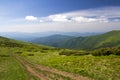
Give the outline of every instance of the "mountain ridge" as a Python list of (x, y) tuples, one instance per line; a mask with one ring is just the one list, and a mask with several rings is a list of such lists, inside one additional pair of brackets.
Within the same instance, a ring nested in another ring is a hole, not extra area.
[(58, 34), (60, 35), (73, 36), (77, 37), (80, 36), (88, 36), (102, 34), (102, 32), (97, 33), (93, 32), (83, 32), (85, 33), (81, 32), (59, 32), (55, 31), (57, 32), (37, 32), (33, 33), (21, 32), (0, 32), (0, 36), (4, 36), (5, 37), (14, 39), (19, 40), (30, 42), (32, 40), (42, 37), (46, 37)]
[(70, 36), (64, 35), (56, 34), (54, 35), (45, 37), (41, 37), (36, 39), (30, 42), (32, 42), (37, 44), (41, 44), (51, 46), (58, 47), (60, 45), (57, 43), (60, 43), (64, 41), (66, 41), (70, 39), (75, 38), (74, 36)]
[[(48, 40), (50, 41), (46, 43), (47, 40), (43, 40), (45, 41), (41, 44), (43, 44), (56, 47), (60, 48), (64, 48), (77, 49), (85, 49), (89, 50), (94, 49), (108, 47), (112, 47), (116, 46), (120, 44), (120, 38), (119, 40), (120, 34), (120, 30), (112, 30), (114, 31), (110, 31), (103, 34), (92, 36), (88, 36), (84, 37), (80, 36), (81, 37), (76, 37), (70, 38), (66, 40), (62, 39), (62, 41), (58, 42), (60, 41), (57, 42), (56, 40), (57, 43), (56, 44), (57, 46), (52, 45), (53, 42), (54, 44), (54, 41), (50, 40)], [(36, 41), (38, 41), (39, 44), (40, 42), (40, 38)], [(48, 37), (46, 38), (48, 38), (52, 37), (50, 36)], [(34, 44), (34, 41), (33, 42)]]
[[(65, 43), (60, 46), (62, 47), (66, 48), (65, 47), (69, 48), (78, 49), (94, 49), (108, 47), (112, 47), (120, 44), (120, 38), (119, 40), (120, 35), (120, 31), (118, 29), (117, 31), (116, 30), (112, 31), (99, 35), (95, 36), (84, 37), (80, 37), (68, 40), (67, 42), (63, 42)], [(74, 45), (69, 45), (73, 43), (74, 43)]]

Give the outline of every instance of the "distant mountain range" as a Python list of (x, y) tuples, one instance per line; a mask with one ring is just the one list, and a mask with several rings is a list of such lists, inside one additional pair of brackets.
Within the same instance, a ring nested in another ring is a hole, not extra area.
[(45, 37), (53, 35), (59, 35), (72, 36), (76, 37), (83, 36), (88, 36), (101, 34), (101, 33), (87, 32), (83, 33), (79, 32), (42, 32), (30, 33), (16, 32), (2, 32), (1, 31), (0, 36), (4, 36), (5, 37), (14, 39), (18, 40), (27, 41), (31, 41), (38, 38), (43, 37)]
[(34, 43), (46, 45), (57, 47), (59, 47), (61, 45), (59, 44), (70, 39), (75, 38), (74, 36), (70, 36), (62, 35), (51, 35), (53, 36), (41, 37), (33, 40), (30, 42)]
[[(113, 31), (112, 31), (102, 34), (91, 36), (84, 36), (78, 37), (74, 36), (62, 35), (58, 35), (60, 34), (50, 36), (37, 38), (32, 40), (31, 42), (34, 43), (45, 45), (56, 47), (61, 48), (77, 49), (84, 49), (89, 50), (101, 48), (112, 47), (120, 46), (120, 30), (115, 30)], [(27, 44), (25, 42), (17, 41), (18, 40), (9, 39), (4, 37), (0, 37), (0, 46), (5, 46), (12, 47), (16, 46), (20, 47), (25, 45), (23, 44)], [(26, 33), (25, 35), (27, 36)]]
[(94, 49), (108, 47), (113, 47), (119, 45), (120, 45), (120, 30), (115, 30), (117, 31), (112, 31), (102, 34), (93, 36), (75, 37), (69, 36), (59, 35), (55, 35), (46, 37), (38, 38), (32, 41), (34, 43), (42, 44), (56, 47), (63, 48), (78, 49), (85, 49), (89, 50)]

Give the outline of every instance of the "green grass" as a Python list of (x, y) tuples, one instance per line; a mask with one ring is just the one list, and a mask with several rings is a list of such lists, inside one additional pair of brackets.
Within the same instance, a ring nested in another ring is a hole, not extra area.
[(119, 80), (120, 76), (119, 73), (120, 75), (120, 56), (111, 55), (109, 56), (93, 56), (89, 55), (83, 56), (64, 56), (64, 55), (62, 56), (58, 55), (60, 51), (49, 51), (46, 53), (36, 52), (32, 53), (34, 52), (31, 53), (35, 55), (33, 56), (27, 56), (28, 53), (26, 52), (22, 54), (22, 55), (30, 61), (35, 63), (40, 64), (51, 67), (59, 69), (65, 71), (81, 75), (86, 76), (92, 78), (96, 80)]
[(10, 49), (4, 48), (0, 48), (0, 55), (9, 55), (8, 57), (3, 57), (5, 56), (1, 57), (0, 58), (0, 80), (28, 80), (28, 76), (27, 73), (20, 63), (16, 61), (17, 60), (12, 57), (8, 54), (9, 50)]
[[(60, 52), (64, 50), (60, 49), (62, 50), (48, 49), (43, 49), (31, 50), (30, 52), (29, 48), (0, 48), (0, 55), (3, 55), (1, 56), (0, 57), (0, 80), (27, 80), (31, 77), (33, 80), (37, 80), (38, 79), (33, 76), (32, 78), (32, 75), (28, 74), (26, 70), (24, 68), (16, 59), (12, 57), (9, 53), (14, 52), (14, 53), (22, 56), (28, 60), (29, 61), (38, 64), (40, 64), (54, 68), (72, 73), (78, 74), (84, 76), (92, 78), (96, 80), (119, 80), (120, 76), (120, 56), (115, 55), (105, 56), (94, 56), (90, 55), (78, 56), (71, 56), (59, 55)], [(19, 54), (15, 52), (17, 52), (22, 52)], [(30, 54), (34, 54), (32, 56), (28, 55)], [(53, 79), (52, 76), (51, 79)], [(58, 77), (57, 75), (56, 77)]]
[[(61, 70), (77, 74), (95, 79), (96, 80), (119, 80), (120, 78), (120, 56), (115, 55), (103, 56), (94, 56), (90, 55), (78, 56), (71, 56), (59, 55), (60, 52), (64, 50), (60, 49), (57, 49), (49, 47), (36, 45), (35, 44), (27, 43), (11, 40), (4, 38), (0, 37), (0, 58), (0, 80), (29, 80), (29, 78), (32, 78), (33, 80), (37, 80), (37, 78), (29, 74), (28, 73), (24, 68), (16, 59), (12, 57), (9, 53), (11, 53), (11, 52), (22, 56), (29, 61), (38, 64), (40, 64)], [(52, 76), (51, 78), (53, 78)]]

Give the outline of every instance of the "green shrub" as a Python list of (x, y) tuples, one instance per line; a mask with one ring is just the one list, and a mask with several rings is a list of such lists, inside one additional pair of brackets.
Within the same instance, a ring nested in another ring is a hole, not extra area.
[(0, 54), (0, 57), (9, 57), (11, 55), (4, 54)]
[(77, 56), (84, 55), (88, 55), (89, 53), (84, 51), (72, 50), (64, 50), (60, 52), (59, 55), (65, 55), (69, 56), (72, 55)]
[(49, 48), (42, 48), (42, 50), (49, 50)]
[(28, 56), (34, 56), (34, 54), (28, 54)]
[(22, 54), (22, 52), (20, 50), (19, 52), (15, 52), (18, 54)]
[(120, 47), (114, 47), (110, 48), (103, 48), (92, 51), (91, 52), (92, 55), (95, 56), (103, 56), (101, 55), (106, 56), (107, 56), (111, 54), (118, 55), (120, 55)]

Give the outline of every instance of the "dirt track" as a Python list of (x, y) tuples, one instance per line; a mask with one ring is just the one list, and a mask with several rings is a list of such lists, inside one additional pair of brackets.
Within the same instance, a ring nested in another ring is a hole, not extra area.
[(49, 80), (49, 78), (48, 78), (42, 74), (38, 72), (33, 68), (29, 65), (31, 64), (29, 64), (25, 61), (21, 59), (21, 57), (16, 56), (16, 58), (25, 68), (29, 73), (38, 78), (41, 80)]
[(42, 70), (45, 71), (46, 71), (57, 74), (71, 78), (73, 80), (89, 80), (89, 79), (81, 76), (70, 73), (62, 71), (52, 68), (47, 67), (40, 65), (36, 65), (37, 68)]
[[(74, 80), (91, 80), (89, 79), (88, 78), (77, 75), (70, 73), (62, 71), (52, 68), (47, 67), (45, 66), (34, 64), (33, 64), (29, 62), (23, 58), (19, 56), (15, 56), (14, 54), (14, 56), (25, 68), (28, 72), (30, 74), (33, 76), (37, 77), (39, 80), (54, 80), (52, 79), (57, 80), (67, 80), (64, 78), (68, 78), (69, 76), (69, 79)], [(59, 75), (61, 76), (58, 76)]]

